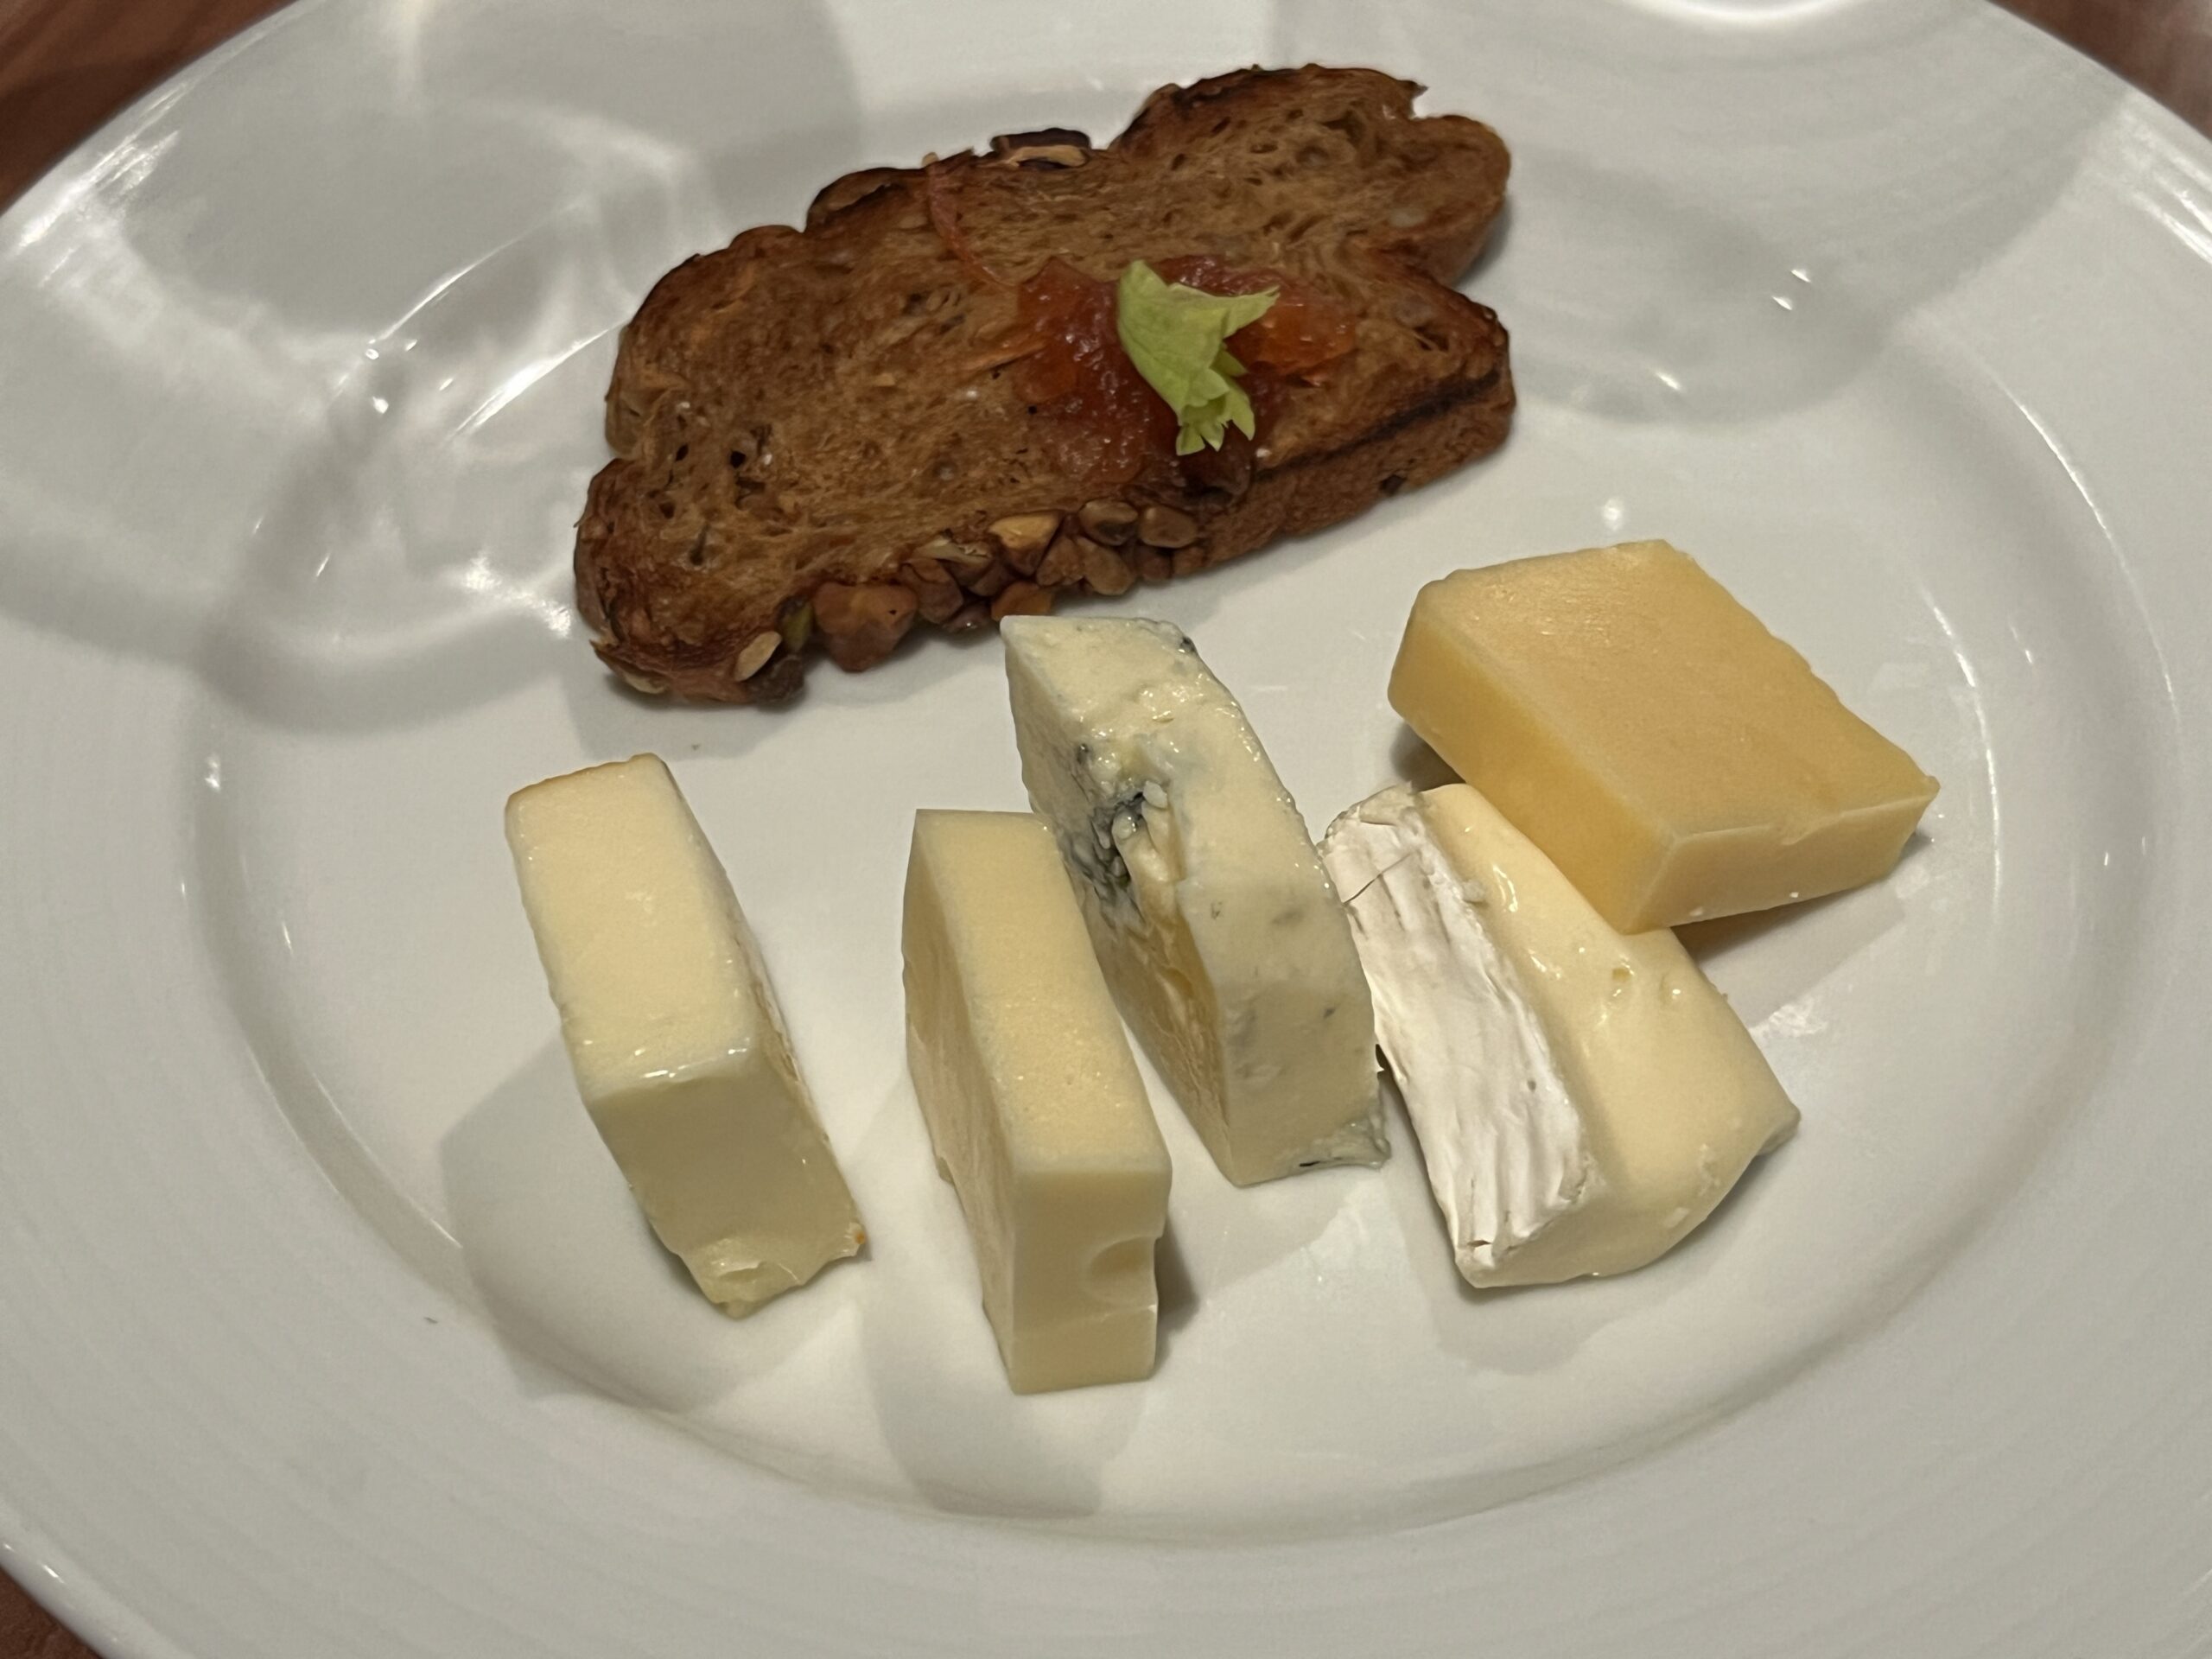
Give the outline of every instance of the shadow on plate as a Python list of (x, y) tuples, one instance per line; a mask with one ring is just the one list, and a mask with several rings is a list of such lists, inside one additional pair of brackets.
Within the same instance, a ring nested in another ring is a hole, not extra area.
[(1460, 781), (1456, 773), (1410, 727), (1402, 724), (1396, 729), (1390, 746), (1389, 765), (1397, 779), (1418, 791), (1426, 791)]
[[(525, 1394), (592, 1391), (646, 1410), (678, 1415), (701, 1408), (780, 1363), (821, 1332), (821, 1297), (804, 1292), (777, 1300), (742, 1320), (733, 1320), (705, 1302), (680, 1261), (659, 1245), (579, 1101), (564, 1054), (551, 1044), (474, 1107), (447, 1135), (438, 1147), (449, 1226), (477, 1300), (505, 1347)], [(841, 1262), (823, 1270), (825, 1279), (851, 1265)]]
[(950, 1514), (1018, 1521), (1071, 1520), (1096, 1513), (1103, 1502), (1103, 1476), (1137, 1427), (1145, 1386), (1114, 1385), (1028, 1395), (1011, 1392), (981, 1299), (973, 1251), (950, 1181), (930, 1176), (934, 1164), (912, 1094), (902, 1087), (878, 1116), (850, 1160), (873, 1186), (887, 1162), (928, 1191), (899, 1209), (905, 1224), (898, 1249), (880, 1252), (861, 1291), (859, 1328), (867, 1389), (884, 1447), (912, 1493), (931, 1508)]

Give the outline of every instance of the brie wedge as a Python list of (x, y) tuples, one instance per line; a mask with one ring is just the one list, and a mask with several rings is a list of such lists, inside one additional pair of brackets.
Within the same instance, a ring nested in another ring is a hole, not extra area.
[(683, 1260), (702, 1292), (726, 1313), (740, 1317), (859, 1249), (865, 1238), (855, 1207), (798, 1069), (760, 955), (724, 873), (663, 761), (649, 754), (551, 779), (519, 791), (507, 803), (506, 829), (524, 899), (584, 1104), (663, 1245)]
[(1241, 1186), (1325, 1164), (1382, 1162), (1389, 1149), (1379, 1112), (1371, 1001), (1344, 917), (1300, 817), (1239, 707), (1178, 629), (1154, 620), (1010, 618), (1001, 626), (1023, 777), (1034, 808), (1053, 828), (1109, 986), (1225, 1177)]
[(1742, 1023), (1669, 931), (1624, 936), (1612, 930), (1542, 853), (1471, 786), (1456, 785), (1421, 795), (1401, 785), (1340, 816), (1325, 837), (1322, 855), (1344, 901), (1373, 991), (1381, 1045), (1408, 1105), (1461, 1275), (1476, 1287), (1522, 1286), (1629, 1271), (1661, 1256), (1710, 1215), (1753, 1159), (1789, 1137), (1798, 1116)]

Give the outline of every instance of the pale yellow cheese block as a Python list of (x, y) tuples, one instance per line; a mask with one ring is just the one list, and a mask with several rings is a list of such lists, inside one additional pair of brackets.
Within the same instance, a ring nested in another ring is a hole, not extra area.
[(910, 1070), (940, 1166), (957, 1190), (972, 1236), (984, 1305), (1014, 1390), (1027, 1393), (1143, 1378), (1154, 1368), (1157, 1300), (1154, 1249), (1166, 1225), (1169, 1159), (1049, 827), (1027, 814), (924, 810), (917, 814), (905, 895), (904, 943)]
[(1799, 1116), (1741, 1021), (1669, 930), (1624, 935), (1608, 925), (1549, 860), (1474, 789), (1459, 784), (1417, 796), (1402, 785), (1362, 803), (1332, 825), (1323, 851), (1345, 900), (1375, 998), (1381, 1044), (1401, 1086), (1461, 1274), (1477, 1287), (1527, 1286), (1633, 1270), (1656, 1260), (1704, 1222), (1756, 1158), (1790, 1136)]
[(862, 1247), (861, 1219), (796, 1065), (761, 957), (724, 873), (663, 761), (649, 754), (548, 780), (518, 792), (506, 805), (506, 830), (523, 895), (584, 1104), (662, 1243), (683, 1261), (701, 1290), (727, 1313), (740, 1317)]
[(1879, 880), (1891, 869), (1938, 785), (1903, 751), (1850, 711), (1792, 647), (1779, 640), (1688, 556), (1662, 542), (1639, 542), (1456, 572), (1423, 588), (1409, 620), (1389, 685), (1392, 705), (1460, 776), (1487, 796), (1563, 870), (1614, 926), (1627, 932), (1764, 909)]

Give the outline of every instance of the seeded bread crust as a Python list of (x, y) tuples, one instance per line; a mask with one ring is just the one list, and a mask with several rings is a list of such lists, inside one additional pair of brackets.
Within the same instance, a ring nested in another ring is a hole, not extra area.
[[(776, 702), (796, 693), (816, 645), (848, 670), (880, 661), (918, 620), (959, 632), (1049, 608), (1060, 594), (1190, 575), (1288, 535), (1325, 527), (1497, 448), (1515, 406), (1504, 331), (1492, 313), (1449, 287), (1474, 259), (1502, 203), (1510, 161), (1495, 133), (1463, 116), (1414, 117), (1416, 86), (1367, 69), (1247, 70), (1154, 93), (1123, 134), (1102, 149), (1069, 130), (1017, 135), (919, 168), (863, 170), (825, 188), (800, 228), (761, 226), (668, 273), (624, 331), (606, 410), (613, 461), (593, 480), (575, 548), (578, 604), (601, 658), (639, 690), (728, 702)], [(1014, 285), (1055, 257), (1109, 283), (1132, 261), (1193, 253), (1283, 272), (1357, 312), (1353, 349), (1283, 394), (1248, 452), (1185, 467), (1156, 455), (1128, 483), (1103, 492), (1053, 443), (1019, 390)]]

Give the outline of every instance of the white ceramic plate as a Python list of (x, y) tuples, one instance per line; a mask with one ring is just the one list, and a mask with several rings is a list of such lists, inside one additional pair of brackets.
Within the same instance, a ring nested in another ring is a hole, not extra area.
[[(2212, 1341), (2205, 830), (2212, 808), (2212, 150), (2118, 83), (1980, 3), (1891, 0), (1094, 7), (336, 0), (294, 8), (138, 106), (0, 219), (0, 1533), (8, 1569), (123, 1656), (1103, 1655), (2181, 1655), (2212, 1643)], [(1516, 153), (1510, 220), (1469, 286), (1510, 325), (1522, 409), (1503, 454), (1325, 536), (1122, 604), (1183, 622), (1244, 702), (1313, 823), (1422, 760), (1381, 697), (1389, 655), (1415, 585), (1458, 564), (1645, 535), (1685, 544), (1946, 785), (1921, 842), (1884, 887), (1699, 943), (1805, 1111), (1803, 1133), (1675, 1256), (1627, 1280), (1478, 1300), (1459, 1288), (1402, 1118), (1392, 1165), (1231, 1192), (1167, 1107), (1177, 1173), (1164, 1363), (1151, 1385), (1020, 1400), (1007, 1395), (901, 1066), (895, 909), (912, 810), (1021, 804), (995, 645), (926, 641), (863, 678), (822, 671), (786, 713), (658, 707), (619, 692), (578, 637), (565, 574), (617, 327), (664, 266), (802, 204), (837, 172), (1055, 120), (1110, 133), (1151, 86), (1249, 61), (1382, 64), (1497, 125)], [(645, 747), (670, 757), (753, 913), (874, 1242), (872, 1257), (737, 1325), (698, 1301), (652, 1244), (573, 1098), (499, 830), (501, 800), (522, 782)]]

